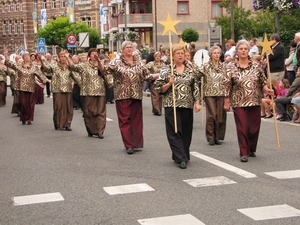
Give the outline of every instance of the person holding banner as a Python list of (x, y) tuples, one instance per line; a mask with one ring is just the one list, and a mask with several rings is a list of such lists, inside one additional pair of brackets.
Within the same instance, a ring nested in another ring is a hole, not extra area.
[(240, 152), (240, 158), (241, 162), (248, 162), (248, 157), (256, 157), (256, 152), (261, 120), (260, 110), (262, 91), (271, 96), (274, 96), (274, 91), (268, 87), (265, 75), (260, 65), (254, 61), (252, 61), (248, 55), (250, 48), (249, 42), (245, 40), (240, 40), (236, 45), (236, 51), (237, 59), (234, 61), (229, 63), (228, 66), (229, 71), (224, 78), (225, 98), (224, 108), (226, 111), (230, 111), (230, 105), (233, 109), (233, 110), (236, 127)]
[[(193, 107), (195, 112), (199, 112), (201, 108), (200, 103), (200, 95), (194, 68), (185, 60), (185, 46), (177, 44), (172, 47), (173, 59), (173, 63), (162, 69), (158, 78), (154, 84), (158, 93), (163, 95), (163, 103), (165, 110), (165, 123), (167, 136), (172, 153), (172, 159), (178, 164), (181, 169), (186, 169), (187, 163), (190, 159), (190, 144), (192, 139), (193, 121)], [(175, 131), (175, 115), (176, 113), (178, 132)], [(174, 115), (174, 106), (173, 95), (175, 95), (175, 108), (176, 112)], [(172, 75), (171, 70), (172, 72), (171, 66), (173, 65), (174, 71)]]

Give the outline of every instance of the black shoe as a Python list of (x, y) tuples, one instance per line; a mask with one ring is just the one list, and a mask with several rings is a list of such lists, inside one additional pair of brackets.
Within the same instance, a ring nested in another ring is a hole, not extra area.
[(110, 104), (114, 104), (114, 101), (110, 101)]
[(221, 145), (222, 144), (219, 140), (215, 140), (214, 143), (217, 145)]
[(22, 124), (25, 125), (26, 123), (26, 121), (22, 121)]
[(251, 152), (249, 155), (249, 157), (256, 157), (256, 153), (255, 152)]
[(93, 137), (93, 134), (89, 133), (88, 132), (88, 137)]
[(65, 131), (71, 131), (73, 130), (69, 127), (64, 128), (67, 130)]
[(289, 120), (287, 116), (285, 116), (287, 115), (283, 116), (278, 120), (281, 121), (288, 121)]
[(100, 139), (104, 139), (104, 138), (103, 134), (98, 134), (98, 138)]
[(182, 161), (179, 165), (180, 168), (182, 169), (186, 169), (187, 166), (185, 161)]
[(247, 162), (248, 161), (248, 157), (246, 156), (242, 156), (240, 160), (242, 161), (240, 162)]
[(215, 146), (215, 141), (213, 140), (209, 140), (209, 145), (213, 146), (214, 144)]
[(133, 154), (133, 148), (130, 148), (126, 149), (127, 153), (128, 154)]
[(29, 121), (28, 120), (27, 125), (32, 125), (32, 123), (33, 122)]
[(273, 116), (273, 114), (269, 114), (271, 115), (264, 117), (267, 118), (272, 118)]

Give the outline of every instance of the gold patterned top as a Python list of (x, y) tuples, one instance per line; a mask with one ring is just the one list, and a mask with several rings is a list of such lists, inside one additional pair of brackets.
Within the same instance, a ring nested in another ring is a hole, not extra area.
[(7, 67), (3, 65), (0, 65), (0, 82), (3, 81), (6, 83), (7, 81)]
[(135, 59), (133, 64), (129, 64), (123, 56), (121, 56), (120, 59), (114, 58), (104, 69), (104, 74), (112, 74), (114, 83), (114, 96), (115, 100), (130, 99), (135, 99), (142, 100), (143, 93), (142, 88), (142, 84), (144, 80), (150, 81), (152, 78), (147, 68), (139, 63)]
[[(175, 94), (176, 107), (183, 108), (188, 108), (193, 109), (194, 105), (194, 102), (200, 99), (199, 90), (195, 73), (195, 71), (190, 64), (189, 66), (186, 62), (184, 62), (185, 68), (183, 73), (176, 72), (176, 65), (174, 65), (174, 70), (175, 80), (174, 84)], [(162, 86), (168, 83), (170, 78), (171, 72), (171, 68), (169, 64), (168, 66), (163, 68), (160, 73), (159, 77), (157, 79), (154, 83), (156, 89), (159, 93), (164, 95), (163, 102), (164, 107), (174, 107), (173, 98), (173, 94), (172, 85), (165, 93), (161, 93)]]
[(93, 65), (90, 61), (86, 61), (88, 62), (78, 64), (74, 64), (70, 66), (71, 70), (76, 72), (78, 72), (73, 74), (79, 78), (75, 82), (80, 86), (80, 95), (83, 96), (105, 96), (105, 86), (104, 82), (107, 82), (108, 84), (112, 84), (112, 80), (111, 76), (103, 76), (100, 71), (99, 72), (98, 66)]
[[(166, 67), (166, 64), (163, 62), (158, 63), (154, 61), (152, 61), (150, 62), (145, 65), (148, 70), (149, 70), (150, 74), (153, 74), (160, 73), (161, 69), (164, 67)], [(154, 82), (154, 81), (155, 80), (151, 81)]]
[(200, 73), (203, 77), (203, 90), (204, 96), (224, 96), (224, 91), (225, 93), (223, 82), (225, 76), (228, 71), (228, 69), (224, 63), (219, 62), (219, 66), (217, 68), (214, 63), (210, 60), (209, 62), (202, 64), (199, 68)]
[(13, 69), (17, 74), (20, 80), (20, 84), (19, 89), (21, 91), (31, 92), (35, 92), (35, 76), (37, 76), (42, 83), (45, 84), (47, 79), (43, 74), (40, 69), (36, 66), (32, 64), (31, 63), (29, 67), (25, 67), (23, 62), (19, 64), (20, 63), (16, 64), (10, 61), (6, 60), (5, 63), (6, 66)]
[(254, 61), (250, 60), (249, 65), (245, 68), (240, 67), (237, 60), (228, 64), (229, 71), (226, 75), (224, 81), (225, 93), (225, 97), (230, 97), (231, 106), (234, 108), (236, 107), (240, 107), (259, 106), (261, 103), (261, 99), (263, 87), (267, 84), (267, 81), (264, 73), (260, 65)]
[(44, 61), (44, 65), (42, 69), (43, 72), (46, 72), (47, 76), (48, 76), (52, 77), (51, 82), (51, 91), (54, 93), (72, 93), (72, 78), (75, 79), (71, 71), (70, 70), (69, 66), (64, 67), (59, 63), (49, 63), (49, 61), (45, 60)]
[[(43, 61), (45, 65), (45, 62), (48, 62), (46, 63), (52, 67), (56, 65), (57, 63), (55, 60), (51, 59), (50, 61), (46, 59)], [(44, 75), (50, 77), (52, 76), (51, 71), (50, 73), (45, 71), (44, 70)]]

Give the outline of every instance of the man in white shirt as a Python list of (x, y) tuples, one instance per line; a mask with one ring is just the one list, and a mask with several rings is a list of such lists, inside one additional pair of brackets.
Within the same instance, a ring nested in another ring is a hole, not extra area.
[(257, 46), (256, 45), (256, 40), (257, 39), (253, 38), (249, 40), (249, 43), (251, 47), (249, 52), (248, 55), (252, 58), (254, 55), (259, 54), (259, 50)]

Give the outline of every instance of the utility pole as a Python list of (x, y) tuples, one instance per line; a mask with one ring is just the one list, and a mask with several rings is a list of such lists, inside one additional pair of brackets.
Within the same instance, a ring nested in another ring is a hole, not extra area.
[(230, 9), (231, 23), (231, 39), (234, 40), (234, 0), (231, 0)]

